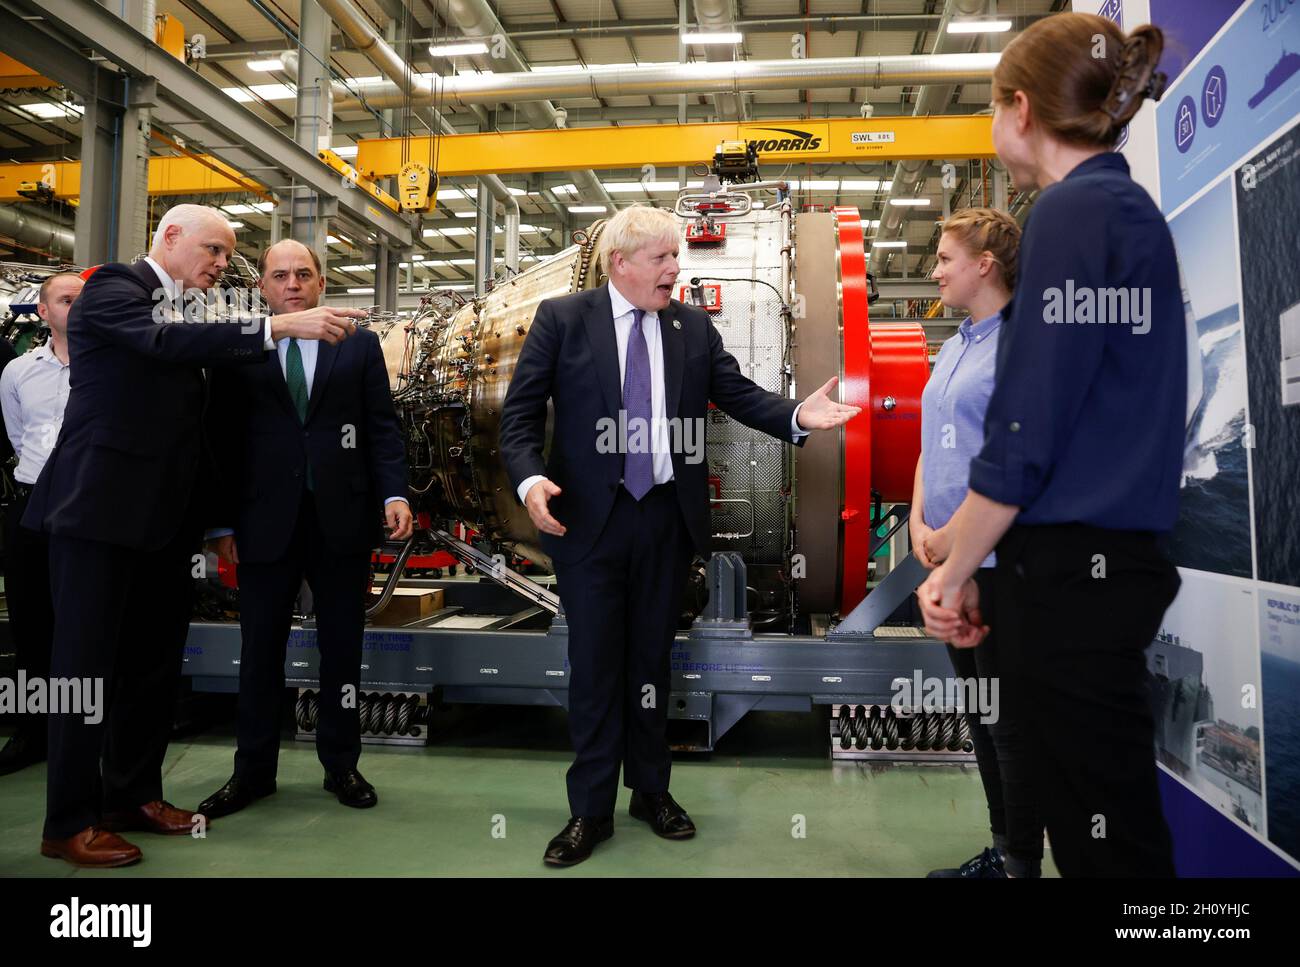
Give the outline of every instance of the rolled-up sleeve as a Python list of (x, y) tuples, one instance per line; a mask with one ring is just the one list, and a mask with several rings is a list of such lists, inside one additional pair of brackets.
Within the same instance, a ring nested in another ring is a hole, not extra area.
[(1043, 192), (1030, 217), (1020, 250), (1020, 273), (1011, 307), (1000, 337), (996, 377), (986, 416), (984, 446), (971, 463), (969, 485), (972, 490), (999, 503), (1028, 508), (1047, 486), (1063, 444), (1068, 441), (1079, 419), (1105, 350), (1108, 326), (1075, 322), (1075, 299), (1090, 289), (1093, 299), (1106, 283), (1112, 207), (1089, 202), (1084, 193), (1063, 188)]

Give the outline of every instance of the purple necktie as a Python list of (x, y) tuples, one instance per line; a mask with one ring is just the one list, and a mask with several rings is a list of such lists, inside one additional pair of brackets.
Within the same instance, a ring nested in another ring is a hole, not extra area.
[[(652, 414), (650, 365), (648, 349), (642, 327), (643, 309), (633, 309), (634, 320), (626, 351), (623, 403), (626, 414), (629, 444), (626, 448), (624, 468), (624, 486), (638, 502), (653, 486), (653, 456), (651, 452), (651, 418)], [(645, 445), (633, 448), (632, 443)], [(645, 452), (633, 452), (635, 448)]]

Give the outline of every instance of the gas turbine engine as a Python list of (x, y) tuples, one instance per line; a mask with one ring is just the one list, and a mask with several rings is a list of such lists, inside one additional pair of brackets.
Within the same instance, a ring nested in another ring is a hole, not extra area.
[[(711, 496), (714, 552), (732, 552), (744, 560), (754, 627), (790, 627), (799, 613), (847, 614), (863, 597), (883, 502), (908, 502), (920, 443), (920, 394), (929, 372), (924, 330), (917, 324), (881, 324), (868, 321), (874, 284), (867, 272), (863, 223), (856, 208), (795, 214), (783, 183), (757, 182), (725, 188), (713, 177), (702, 188), (680, 193), (673, 208), (681, 227), (681, 272), (675, 297), (706, 310), (743, 372), (765, 389), (788, 396), (804, 396), (833, 376), (839, 376), (839, 399), (864, 411), (837, 433), (813, 434), (802, 448), (792, 448), (709, 408), (706, 455)], [(604, 223), (596, 222), (567, 249), (470, 301), (443, 294), (427, 298), (412, 322), (392, 326), (380, 336), (393, 394), (406, 434), (414, 508), (448, 533), (459, 523), (473, 529), (483, 552), (499, 551), (551, 569), (526, 510), (519, 504), (497, 449), (501, 409), (517, 359), (540, 301), (601, 285), (593, 261)], [(774, 207), (756, 205), (754, 194), (777, 191)]]

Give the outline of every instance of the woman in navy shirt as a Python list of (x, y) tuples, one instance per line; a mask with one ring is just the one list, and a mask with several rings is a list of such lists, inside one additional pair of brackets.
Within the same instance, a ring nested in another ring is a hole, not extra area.
[(1153, 71), (1163, 44), (1159, 29), (1143, 25), (1126, 37), (1113, 22), (1090, 14), (1062, 13), (1036, 22), (1008, 45), (993, 76), (993, 144), (1018, 187), (1042, 189), (1024, 229), (1018, 281), (1000, 333), (995, 384), (988, 406), (983, 447), (970, 466), (970, 492), (954, 522), (952, 552), (917, 591), (930, 633), (959, 647), (972, 647), (988, 630), (972, 575), (994, 546), (998, 550), (993, 596), (1002, 669), (1002, 712), (1026, 723), (1037, 796), (1059, 870), (1066, 876), (1173, 876), (1172, 851), (1158, 793), (1144, 654), (1181, 582), (1155, 541), (1175, 525), (1186, 413), (1186, 334), (1174, 245), (1164, 218), (1145, 190), (1131, 179), (1125, 159), (1110, 149), (1145, 97), (1157, 97), (1164, 78)]
[[(909, 526), (912, 545), (920, 561), (931, 569), (946, 558), (951, 546), (950, 520), (967, 494), (970, 463), (983, 445), (985, 415), (992, 390), (1002, 309), (1009, 302), (1016, 275), (1021, 229), (1005, 211), (970, 207), (944, 220), (933, 273), (944, 305), (970, 313), (941, 348), (922, 396), (922, 447), (916, 473)], [(1022, 736), (1012, 720), (992, 714), (999, 710), (971, 709), (966, 712), (988, 806), (993, 845), (957, 868), (932, 871), (931, 877), (975, 878), (1032, 877), (1040, 876), (1043, 836), (1030, 789)], [(995, 682), (999, 676), (995, 638), (991, 633), (975, 649), (948, 648), (957, 678)], [(989, 554), (974, 575), (984, 601), (991, 599), (995, 557)]]

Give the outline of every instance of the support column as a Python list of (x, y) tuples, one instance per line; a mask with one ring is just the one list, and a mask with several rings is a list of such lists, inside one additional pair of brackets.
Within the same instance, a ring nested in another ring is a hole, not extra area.
[[(149, 204), (148, 187), (148, 171), (150, 150), (151, 112), (147, 104), (152, 102), (152, 91), (137, 90), (140, 82), (124, 78), (126, 109), (122, 116), (118, 168), (121, 173), (119, 190), (116, 251), (118, 260), (127, 261), (148, 251), (150, 244), (148, 217)], [(151, 41), (155, 38), (155, 0), (115, 0), (105, 5)]]
[(390, 311), (396, 311), (399, 306), (398, 298), (400, 278), (401, 251), (391, 246), (386, 246), (386, 253), (388, 268), (386, 275), (386, 283), (382, 293), (377, 289), (377, 297), (376, 302), (384, 309)]
[(79, 200), (75, 218), (74, 263), (87, 267), (118, 259), (121, 182), (119, 163), (123, 112), (120, 107), (122, 83), (118, 76), (101, 71), (95, 74), (94, 89), (84, 92), (85, 108), (81, 123), (82, 134)]
[(389, 271), (388, 246), (381, 241), (375, 245), (373, 253), (375, 266), (374, 273), (374, 289), (372, 294), (373, 304), (383, 307), (384, 303), (383, 293), (387, 292)]
[[(314, 0), (302, 0), (300, 16), (295, 141), (314, 154), (331, 144), (332, 104), (328, 63), (331, 20)], [(315, 251), (325, 267), (327, 258), (328, 218), (323, 200), (314, 192), (302, 185), (295, 185), (293, 190), (291, 236)]]
[(1006, 211), (1008, 207), (1007, 174), (1000, 164), (992, 162), (992, 192), (991, 207), (1001, 211)]

